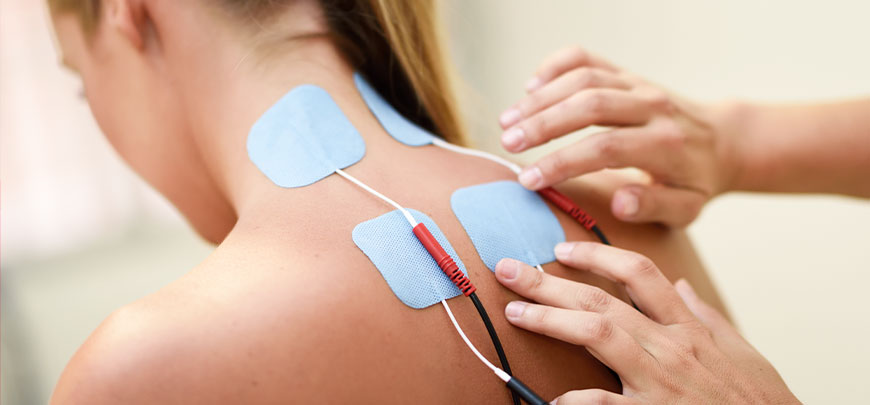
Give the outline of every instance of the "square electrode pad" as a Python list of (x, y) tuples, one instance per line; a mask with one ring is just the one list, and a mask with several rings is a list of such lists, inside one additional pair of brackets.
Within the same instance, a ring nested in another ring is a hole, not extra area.
[(387, 133), (400, 142), (410, 146), (421, 146), (431, 144), (435, 136), (415, 124), (400, 114), (385, 100), (381, 96), (359, 73), (354, 73), (354, 79), (357, 88), (372, 114), (376, 117)]
[(302, 85), (293, 89), (265, 112), (251, 128), (247, 141), (247, 148), (250, 159), (269, 179), (279, 186), (288, 188), (306, 186), (327, 177), (338, 169), (343, 169), (360, 161), (365, 154), (365, 143), (360, 135), (328, 93), (321, 88), (313, 85)]
[(553, 250), (556, 244), (565, 241), (565, 234), (558, 220), (538, 194), (526, 189), (515, 181), (500, 181), (463, 188), (454, 192), (451, 198), (451, 206), (454, 213), (464, 228), (485, 265), (493, 272), (497, 263), (504, 258), (512, 258), (534, 266), (554, 261), (555, 257)]
[[(352, 235), (353, 241), (370, 259), (395, 294), (405, 305), (417, 309), (424, 308), (461, 294), (459, 290), (442, 271), (413, 233), (413, 229), (399, 210), (396, 210), (359, 224), (354, 229)], [(467, 274), (466, 268), (434, 221), (424, 214), (415, 210), (409, 210), (418, 222), (425, 224), (435, 238), (455, 261), (463, 273)]]

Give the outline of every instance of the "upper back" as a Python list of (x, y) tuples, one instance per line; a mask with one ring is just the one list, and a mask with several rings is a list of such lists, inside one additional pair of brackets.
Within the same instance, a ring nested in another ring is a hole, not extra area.
[[(80, 399), (84, 402), (282, 403), (295, 402), (347, 403), (412, 402), (419, 403), (507, 403), (510, 397), (502, 382), (478, 361), (460, 339), (440, 305), (414, 310), (397, 299), (379, 272), (353, 242), (350, 234), (357, 224), (387, 212), (392, 208), (336, 175), (295, 191), (294, 215), (271, 217), (274, 207), (263, 206), (262, 216), (244, 217), (220, 247), (199, 267), (164, 289), (113, 314), (89, 340), (72, 361), (56, 391), (54, 400)], [(348, 170), (376, 189), (409, 207), (424, 212), (436, 222), (466, 266), (498, 332), (515, 374), (548, 400), (571, 389), (594, 387), (618, 389), (618, 379), (584, 349), (512, 327), (502, 315), (505, 304), (519, 298), (501, 286), (482, 262), (464, 229), (450, 209), (450, 194), (460, 187), (513, 178), (511, 172), (491, 163), (430, 147), (411, 148), (391, 142), (369, 149), (365, 159)], [(720, 304), (684, 232), (653, 226), (635, 226), (616, 222), (608, 213), (607, 188), (617, 187), (611, 180), (595, 185), (576, 183), (562, 189), (598, 219), (614, 245), (642, 252), (654, 260), (670, 278), (687, 277), (709, 301)], [(497, 364), (495, 352), (472, 304), (461, 295), (448, 301), (467, 335), (488, 359)], [(622, 288), (587, 273), (552, 263), (543, 266), (548, 273), (597, 285), (624, 299)], [(591, 234), (554, 208), (568, 240), (593, 240)]]

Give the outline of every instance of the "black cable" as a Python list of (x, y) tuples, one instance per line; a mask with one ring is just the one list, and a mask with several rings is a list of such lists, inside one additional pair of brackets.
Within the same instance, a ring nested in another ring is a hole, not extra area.
[[(504, 372), (512, 376), (512, 372), (507, 358), (496, 331), (482, 303), (477, 296), (475, 291), (469, 295), (469, 296), (485, 325), (496, 351)], [(520, 405), (520, 399), (518, 393), (512, 388), (511, 394), (514, 405)]]
[(601, 243), (607, 245), (611, 245), (611, 244), (599, 227), (597, 225), (593, 225), (591, 229), (593, 233), (597, 236)]
[(528, 404), (533, 405), (548, 405), (549, 403), (543, 399), (523, 383), (516, 378), (512, 377), (509, 381), (506, 382), (507, 387), (511, 389), (512, 393), (520, 395)]

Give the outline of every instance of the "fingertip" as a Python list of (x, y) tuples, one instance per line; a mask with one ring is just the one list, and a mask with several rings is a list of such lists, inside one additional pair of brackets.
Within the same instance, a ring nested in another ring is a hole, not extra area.
[(511, 301), (505, 308), (505, 315), (507, 319), (512, 321), (520, 319), (525, 311), (527, 303), (520, 301)]
[(507, 150), (511, 152), (520, 152), (525, 146), (525, 133), (522, 128), (516, 127), (508, 129), (502, 134), (501, 138), (502, 146)]
[(530, 190), (534, 191), (539, 189), (543, 187), (543, 175), (541, 169), (535, 166), (524, 168), (518, 176), (518, 180), (521, 185)]
[(519, 274), (520, 266), (519, 262), (513, 259), (508, 258), (504, 258), (497, 263), (495, 270), (496, 277), (499, 281), (504, 282), (510, 282), (515, 280)]
[(633, 188), (623, 188), (616, 191), (613, 198), (611, 209), (614, 216), (621, 220), (626, 221), (636, 220), (640, 210), (640, 205), (639, 190)]
[(526, 82), (525, 87), (526, 91), (528, 92), (532, 92), (539, 88), (540, 88), (543, 83), (541, 79), (539, 77), (535, 76), (534, 76)]
[(563, 242), (556, 245), (554, 249), (554, 253), (557, 259), (561, 261), (564, 261), (569, 259), (574, 248), (576, 243)]
[(503, 112), (499, 117), (499, 122), (502, 128), (506, 129), (520, 121), (522, 117), (521, 112), (516, 108), (510, 108)]

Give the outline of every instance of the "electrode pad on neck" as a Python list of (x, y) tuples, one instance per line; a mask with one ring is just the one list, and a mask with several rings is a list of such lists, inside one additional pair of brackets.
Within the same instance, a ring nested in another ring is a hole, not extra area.
[(365, 154), (365, 143), (360, 135), (328, 93), (321, 88), (313, 85), (302, 85), (293, 89), (265, 112), (252, 127), (247, 140), (247, 148), (250, 160), (276, 185), (288, 188), (306, 186), (325, 178), (339, 169), (343, 169), (360, 161)]
[[(446, 299), (452, 298), (461, 294), (460, 290), (447, 277), (414, 234), (410, 225), (399, 210), (395, 210), (357, 225), (352, 232), (353, 241), (370, 259), (395, 294), (405, 305), (417, 309), (428, 307)], [(454, 258), (461, 271), (467, 275), (466, 268), (444, 235), (431, 218), (416, 210), (409, 209), (413, 217), (419, 222), (424, 224), (449, 255)]]
[(553, 250), (556, 244), (565, 241), (565, 234), (558, 220), (538, 194), (526, 189), (514, 181), (499, 181), (463, 188), (455, 191), (451, 197), (451, 206), (454, 213), (466, 231), (482, 260), (489, 269), (494, 271), (497, 263), (504, 258), (512, 258), (534, 266), (554, 261), (555, 257)]
[(385, 100), (381, 96), (359, 73), (354, 73), (354, 80), (357, 88), (369, 109), (378, 120), (387, 133), (400, 142), (409, 146), (421, 146), (431, 144), (435, 136), (427, 131), (421, 128), (400, 114)]

